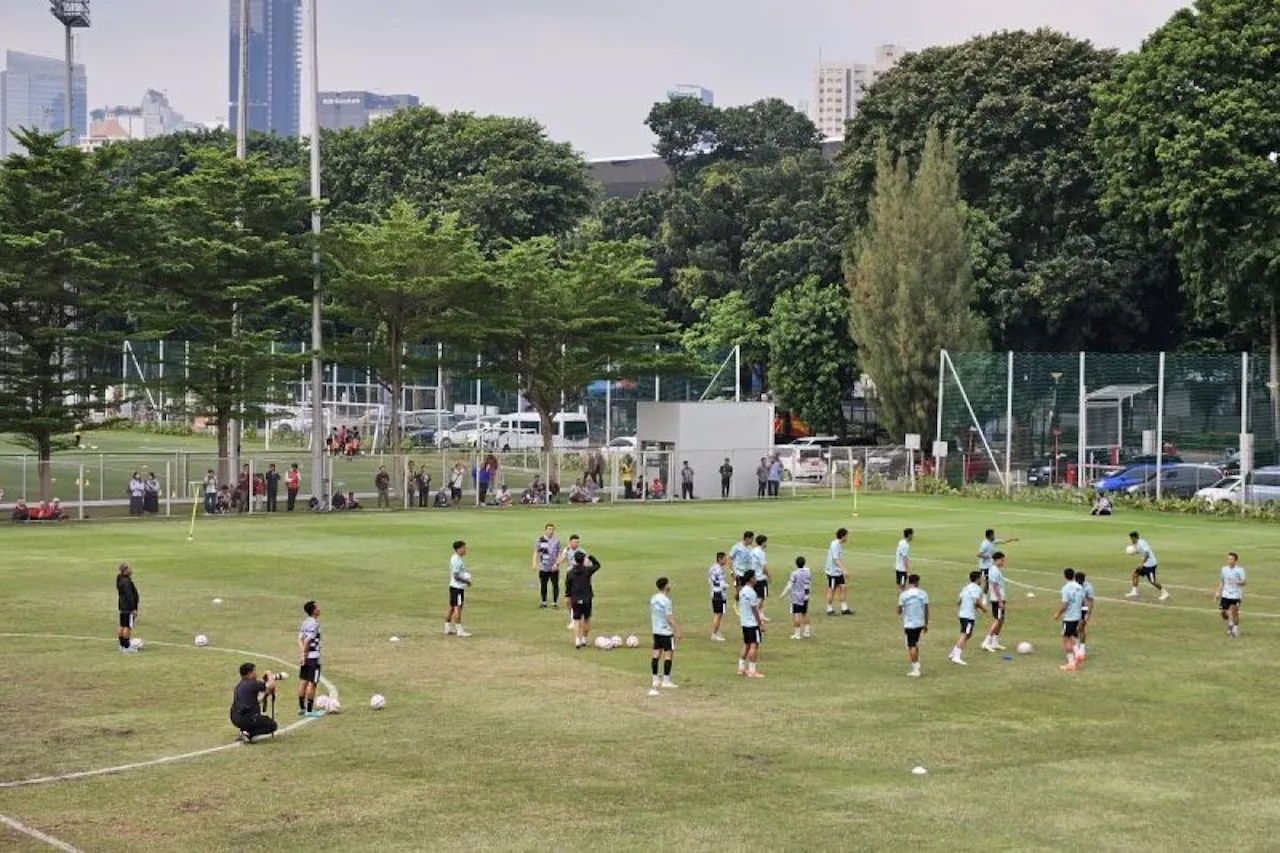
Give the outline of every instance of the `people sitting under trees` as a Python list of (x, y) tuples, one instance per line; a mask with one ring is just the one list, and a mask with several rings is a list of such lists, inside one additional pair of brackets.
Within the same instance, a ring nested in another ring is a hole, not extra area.
[(55, 497), (50, 504), (46, 515), (44, 516), (46, 520), (60, 521), (66, 519), (67, 515), (59, 499)]
[(548, 485), (546, 502), (557, 503), (561, 503), (561, 488), (559, 482), (555, 480), (551, 480)]
[(497, 505), (500, 507), (507, 507), (511, 505), (513, 500), (510, 490), (505, 483), (502, 484), (497, 493)]
[(216, 505), (216, 511), (221, 514), (229, 514), (232, 510), (234, 503), (232, 491), (229, 486), (224, 484), (219, 489)]
[(653, 499), (661, 499), (665, 493), (664, 485), (659, 477), (655, 477), (649, 485), (648, 490), (648, 496)]
[(521, 498), (521, 504), (526, 505), (530, 505), (537, 504), (539, 501), (538, 494), (535, 487), (536, 485), (536, 480), (535, 483), (527, 487), (523, 492)]
[(442, 508), (451, 506), (451, 499), (449, 491), (445, 488), (441, 488), (435, 493), (434, 502), (434, 506), (438, 508)]
[(363, 508), (353, 491), (348, 491), (346, 498), (346, 510), (355, 510)]
[(15, 503), (14, 507), (11, 513), (11, 522), (25, 522), (30, 520), (31, 516), (30, 510), (26, 504), (22, 499), (18, 499)]
[(341, 511), (347, 509), (347, 501), (345, 495), (340, 491), (335, 491), (331, 499), (331, 508), (335, 511)]
[(1109, 497), (1104, 494), (1100, 494), (1095, 501), (1091, 510), (1091, 515), (1100, 516), (1108, 516), (1112, 515), (1112, 503)]
[(569, 497), (569, 502), (574, 503), (581, 504), (589, 502), (584, 481), (576, 481), (570, 486)]

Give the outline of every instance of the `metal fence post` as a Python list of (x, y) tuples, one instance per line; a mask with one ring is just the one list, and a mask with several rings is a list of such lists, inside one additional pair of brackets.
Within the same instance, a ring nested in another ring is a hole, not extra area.
[(172, 498), (173, 494), (172, 483), (172, 463), (166, 460), (164, 485), (166, 500), (166, 517), (172, 517)]
[(85, 469), (83, 463), (79, 467), (78, 489), (79, 493), (78, 498), (78, 520), (84, 520), (85, 514), (84, 510), (85, 504)]
[(1156, 500), (1162, 499), (1163, 467), (1163, 427), (1165, 399), (1166, 353), (1162, 351), (1159, 353), (1158, 372), (1157, 405), (1156, 440)]

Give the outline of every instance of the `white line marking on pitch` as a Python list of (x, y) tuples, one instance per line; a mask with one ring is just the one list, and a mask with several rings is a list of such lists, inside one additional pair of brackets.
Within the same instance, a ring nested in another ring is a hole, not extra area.
[[(240, 741), (230, 743), (176, 755), (85, 771), (80, 771), (4, 782), (0, 782), (0, 790), (110, 775), (138, 769), (180, 762), (245, 746)], [(257, 658), (287, 666), (293, 665), (289, 662), (274, 656), (246, 650), (215, 647), (207, 647), (200, 649), (184, 644), (159, 641), (148, 641), (148, 645), (195, 650), (199, 652), (211, 651)], [(111, 638), (68, 635), (28, 633), (0, 633), (0, 638), (19, 638), (98, 642), (115, 641)], [(285, 734), (322, 718), (302, 718), (278, 730), (276, 734)], [(338, 687), (322, 675), (321, 682), (327, 690), (330, 697), (338, 698)]]
[(83, 853), (85, 852), (68, 843), (26, 825), (10, 817), (0, 814), (0, 824), (7, 826), (17, 832), (66, 853)]
[[(1198, 613), (1218, 613), (1217, 608), (1198, 608), (1152, 602), (1137, 601), (1125, 598), (1099, 597), (1099, 600), (1125, 605), (1155, 608), (1163, 610), (1174, 610)], [(1005, 576), (1011, 585), (1025, 589), (1057, 594), (1060, 590), (1022, 583)], [(1280, 614), (1277, 614), (1247, 610), (1249, 617), (1280, 618)]]

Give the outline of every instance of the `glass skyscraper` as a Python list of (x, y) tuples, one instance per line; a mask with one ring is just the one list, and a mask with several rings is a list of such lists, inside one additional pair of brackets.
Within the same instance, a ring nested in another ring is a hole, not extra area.
[[(26, 151), (13, 137), (13, 133), (22, 128), (54, 132), (66, 130), (69, 126), (66, 99), (66, 65), (64, 60), (6, 50), (4, 71), (0, 71), (0, 157)], [(87, 88), (85, 66), (76, 63), (73, 72), (73, 99), (70, 126), (75, 133), (64, 141), (68, 144), (77, 144), (88, 132)]]
[[(301, 92), (301, 0), (249, 0), (249, 17), (247, 124), (250, 131), (297, 137), (300, 131)], [(239, 98), (239, 20), (240, 0), (229, 0), (230, 7), (229, 122), (232, 132), (237, 131)]]

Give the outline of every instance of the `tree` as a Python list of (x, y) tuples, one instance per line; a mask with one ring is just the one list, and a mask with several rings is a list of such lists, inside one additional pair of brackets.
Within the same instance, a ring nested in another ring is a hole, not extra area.
[(461, 225), (475, 229), (478, 241), (487, 252), (495, 251), (503, 242), (568, 233), (590, 210), (597, 192), (584, 159), (567, 144), (548, 141), (542, 126), (530, 119), (443, 113), (429, 106), (401, 110), (364, 128), (326, 134), (322, 144), (324, 189), (330, 202), (330, 215), (337, 220), (369, 222), (399, 199), (409, 202), (420, 216), (448, 211), (458, 213)]
[(956, 139), (961, 195), (975, 217), (975, 290), (979, 312), (989, 318), (996, 347), (1026, 351), (1157, 347), (1171, 344), (1179, 309), (1164, 249), (1127, 230), (1111, 227), (1099, 208), (1102, 180), (1090, 132), (1094, 90), (1111, 77), (1118, 64), (1116, 52), (1043, 28), (1034, 32), (1003, 32), (911, 54), (869, 88), (847, 133), (836, 192), (850, 232), (865, 227), (880, 145), (918, 165), (928, 131), (935, 125)]
[(103, 402), (109, 339), (102, 329), (121, 317), (129, 275), (134, 236), (143, 229), (135, 217), (136, 208), (124, 198), (113, 198), (100, 163), (74, 147), (61, 146), (58, 133), (20, 132), (17, 138), (27, 153), (13, 155), (0, 165), (0, 431), (16, 433), (29, 441), (37, 454), (41, 499), (51, 499), (50, 459), (59, 436), (69, 432)]
[(297, 191), (303, 176), (295, 169), (271, 167), (260, 154), (241, 161), (231, 152), (214, 146), (189, 148), (180, 168), (144, 182), (147, 209), (155, 224), (154, 240), (145, 262), (150, 292), (135, 308), (142, 327), (150, 336), (188, 341), (189, 354), (165, 371), (166, 379), (181, 394), (194, 397), (196, 412), (216, 419), (218, 452), (225, 482), (233, 473), (225, 470), (230, 420), (243, 419), (270, 400), (275, 378), (298, 368), (300, 356), (274, 352), (273, 344), (281, 342), (282, 331), (304, 318), (310, 295), (308, 200)]
[(482, 292), (487, 266), (470, 230), (460, 225), (458, 214), (419, 216), (407, 201), (398, 201), (372, 223), (339, 225), (330, 248), (331, 289), (345, 321), (367, 338), (377, 376), (390, 389), (390, 447), (400, 448), (400, 411), (408, 349), (428, 339), (441, 342), (458, 337), (453, 332), (457, 308)]
[(536, 238), (515, 244), (496, 258), (492, 292), (485, 298), (472, 299), (476, 316), (464, 326), (472, 331), (474, 344), (483, 358), (479, 374), (501, 388), (521, 392), (541, 417), (544, 451), (553, 449), (553, 417), (566, 405), (576, 404), (589, 382), (686, 367), (683, 359), (654, 352), (657, 345), (674, 342), (673, 328), (646, 296), (657, 283), (641, 242), (602, 241), (565, 249), (549, 238)]
[(770, 316), (768, 338), (769, 354), (769, 383), (781, 405), (806, 422), (813, 430), (843, 436), (846, 432), (843, 402), (857, 380), (856, 349), (850, 334), (850, 303), (848, 291), (841, 284), (824, 284), (815, 277), (809, 277), (802, 283), (778, 296)]
[(1229, 333), (1229, 325), (1244, 333), (1242, 343), (1270, 344), (1272, 381), (1280, 381), (1280, 326), (1276, 320), (1280, 286), (1280, 59), (1275, 34), (1280, 31), (1280, 3), (1275, 0), (1199, 0), (1194, 7), (1179, 11), (1123, 63), (1114, 80), (1100, 88), (1094, 128), (1106, 182), (1105, 208), (1124, 224), (1154, 241), (1171, 244), (1183, 276), (1183, 294), (1193, 311), (1191, 322), (1202, 329)]
[(969, 238), (965, 226), (967, 213), (960, 196), (956, 149), (952, 140), (944, 140), (936, 128), (928, 133), (918, 169), (912, 178), (907, 157), (891, 158), (887, 145), (881, 144), (868, 224), (857, 237), (848, 266), (848, 281), (852, 296), (852, 330), (866, 374), (873, 380), (880, 403), (881, 424), (893, 435), (932, 435), (931, 414), (936, 404), (938, 362), (940, 349), (971, 350), (987, 348), (984, 328), (971, 309), (972, 279)]
[(700, 318), (683, 330), (681, 336), (686, 351), (699, 358), (708, 367), (717, 367), (727, 351), (739, 346), (742, 362), (748, 364), (763, 363), (768, 356), (769, 350), (766, 337), (769, 319), (758, 316), (740, 291), (735, 290), (718, 299), (701, 299), (693, 305)]

